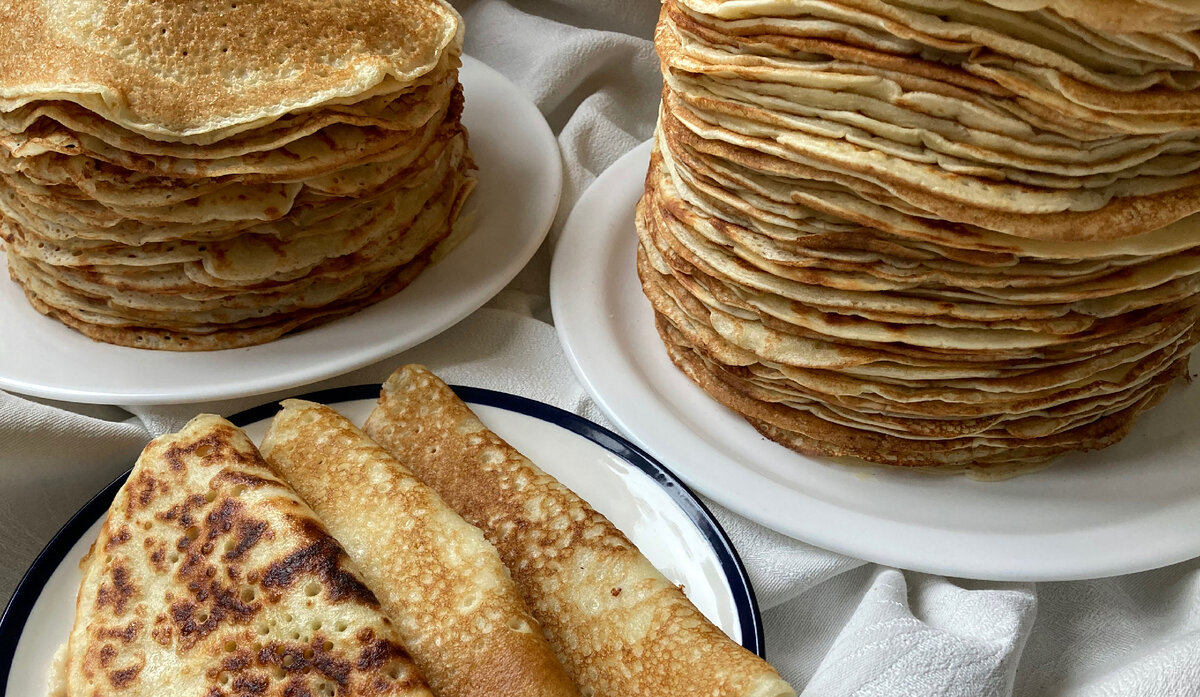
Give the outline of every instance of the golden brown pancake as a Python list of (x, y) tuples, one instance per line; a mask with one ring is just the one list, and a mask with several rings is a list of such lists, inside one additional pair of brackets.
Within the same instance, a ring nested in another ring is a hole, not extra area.
[(252, 694), (279, 697), (303, 694), (326, 697), (337, 695), (432, 697), (392, 624), (340, 545), (293, 490), (273, 474), (246, 435), (220, 417), (201, 414), (179, 431), (150, 442), (112, 504), (98, 539), (84, 561), (75, 622), (62, 663), (66, 697)]
[(289, 482), (319, 514), (351, 556), (393, 620), (404, 643), (438, 695), (442, 697), (577, 697), (578, 693), (552, 651), (496, 552), (481, 532), (454, 512), (436, 493), (340, 414), (325, 406), (301, 400), (285, 400), (262, 441), (263, 452), (271, 467)]
[(436, 0), (367, 1), (344, 7), (307, 1), (237, 2), (218, 12), (205, 2), (110, 2), (103, 0), (45, 3), (35, 0), (8, 4), (0, 15), (0, 64), (6, 65), (6, 78), (0, 92), (0, 108), (7, 111), (33, 101), (60, 100), (77, 103), (110, 122), (161, 140), (214, 140), (273, 120), (285, 114), (358, 99), (360, 95), (399, 89), (433, 69), (448, 46), (461, 39), (461, 22), (452, 8)]
[(564, 666), (584, 694), (605, 697), (696, 695), (786, 697), (795, 693), (768, 664), (730, 639), (697, 610), (678, 587), (665, 578), (618, 529), (589, 505), (486, 428), (444, 383), (422, 366), (409, 365), (398, 370), (385, 382), (379, 403), (366, 422), (365, 431), (441, 495), (465, 519), (478, 526), (497, 549)]
[(1196, 8), (1171, 0), (1141, 0), (1118, 13), (1095, 0), (825, 0), (725, 2), (666, 0), (654, 38), (664, 75), (663, 101), (644, 193), (637, 210), (638, 274), (668, 356), (685, 375), (772, 440), (808, 455), (854, 456), (892, 465), (950, 469), (1033, 461), (1114, 444), (1183, 375), (1200, 333), (1200, 45)]
[[(251, 346), (352, 312), (396, 293), (442, 254), (467, 232), (455, 223), (476, 181), (462, 116), (461, 62), (462, 24), (455, 10), (440, 0), (359, 3), (337, 12), (323, 5), (250, 1), (218, 6), (208, 3), (25, 2), (0, 11), (0, 61), (7, 69), (0, 81), (0, 229), (12, 279), (20, 284), (32, 307), (96, 340), (139, 348), (206, 350)], [(36, 61), (18, 56), (21, 46), (46, 41)]]

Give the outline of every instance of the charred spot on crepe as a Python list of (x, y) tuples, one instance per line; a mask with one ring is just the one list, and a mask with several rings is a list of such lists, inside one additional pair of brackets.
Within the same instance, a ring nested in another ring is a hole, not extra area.
[(115, 615), (119, 617), (124, 615), (129, 601), (138, 591), (137, 586), (131, 581), (128, 567), (118, 563), (112, 565), (109, 580), (101, 585), (96, 598), (96, 608), (111, 606)]
[[(68, 689), (83, 694), (122, 680), (126, 690), (183, 690), (227, 696), (265, 693), (376, 695), (431, 697), (376, 603), (355, 576), (348, 559), (295, 493), (268, 470), (245, 435), (220, 418), (201, 415), (179, 433), (163, 436), (149, 445), (114, 502), (92, 555), (85, 561), (76, 624), (67, 648)], [(364, 654), (387, 657), (383, 664), (360, 660)], [(373, 638), (369, 644), (356, 639), (365, 629)], [(126, 537), (130, 539), (110, 546), (107, 541)], [(181, 662), (198, 669), (178, 671)]]
[(299, 576), (317, 575), (330, 602), (338, 602), (344, 599), (350, 599), (377, 607), (378, 602), (373, 593), (352, 574), (343, 568), (346, 556), (340, 545), (310, 520), (300, 519), (291, 521), (300, 529), (301, 539), (313, 540), (307, 545), (298, 549), (267, 567), (262, 576), (260, 583), (265, 588), (271, 589), (287, 587), (294, 584)]

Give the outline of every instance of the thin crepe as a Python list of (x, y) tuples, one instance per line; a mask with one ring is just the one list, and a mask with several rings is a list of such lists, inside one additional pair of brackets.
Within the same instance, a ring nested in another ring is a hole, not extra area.
[(5, 64), (7, 77), (0, 89), (0, 109), (9, 111), (34, 101), (71, 101), (124, 128), (155, 139), (209, 142), (271, 122), (284, 114), (361, 99), (361, 95), (398, 90), (433, 69), (448, 46), (462, 41), (462, 21), (448, 4), (434, 0), (370, 1), (347, 6), (301, 0), (233, 3), (218, 14), (202, 0), (169, 3), (80, 0), (50, 3), (22, 0), (0, 11), (0, 64)]
[(346, 549), (380, 599), (421, 670), (440, 697), (577, 697), (578, 693), (551, 650), (497, 554), (480, 531), (457, 515), (437, 494), (336, 411), (316, 403), (293, 399), (284, 401), (262, 443), (263, 453), (273, 470), (290, 482), (319, 514)]
[[(0, 83), (0, 230), (11, 271), (34, 308), (98, 340), (134, 347), (175, 350), (212, 350), (257, 344), (359, 309), (396, 293), (434, 259), (434, 248), (449, 236), (474, 183), (473, 164), (462, 123), (461, 20), (442, 0), (370, 1), (335, 10), (290, 0), (277, 3), (117, 3), (83, 0), (48, 5), (34, 0), (0, 11), (0, 61), (9, 69)], [(42, 41), (35, 62), (14, 55)]]
[(220, 417), (200, 414), (178, 432), (152, 440), (114, 500), (100, 534), (84, 562), (74, 627), (60, 662), (59, 697), (76, 697), (253, 694), (272, 697), (299, 695), (433, 697), (399, 640), (396, 629), (339, 545), (296, 493), (272, 473), (246, 435)]
[(407, 465), (466, 519), (481, 528), (504, 560), (564, 666), (584, 694), (600, 697), (690, 697), (700, 694), (724, 697), (790, 697), (794, 692), (769, 665), (728, 638), (696, 609), (677, 586), (664, 577), (619, 530), (589, 505), (486, 428), (443, 382), (423, 367), (411, 365), (399, 369), (385, 382), (379, 403), (366, 422), (365, 431)]
[(1071, 450), (1088, 450), (1112, 444), (1182, 375), (1200, 334), (1200, 175), (1194, 155), (1200, 147), (1200, 38), (1184, 27), (1133, 31), (1138, 22), (1189, 21), (1174, 0), (1140, 2), (1125, 24), (1090, 0), (733, 0), (665, 0), (655, 38), (664, 73), (663, 101), (643, 197), (637, 209), (638, 273), (668, 355), (686, 375), (768, 437), (804, 454), (860, 457), (892, 465), (935, 467), (1035, 462)]

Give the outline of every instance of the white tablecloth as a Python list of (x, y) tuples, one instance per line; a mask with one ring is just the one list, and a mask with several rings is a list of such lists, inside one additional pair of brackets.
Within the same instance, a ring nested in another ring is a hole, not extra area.
[[(790, 540), (713, 505), (745, 561), (764, 611), (768, 657), (801, 694), (817, 697), (895, 697), (909, 695), (1007, 696), (1086, 695), (1177, 697), (1200, 696), (1200, 559), (1142, 574), (1087, 582), (1040, 584), (1000, 584), (956, 580), (881, 567)], [(567, 176), (557, 229), (580, 193), (599, 172), (652, 133), (660, 82), (650, 37), (659, 7), (654, 0), (459, 1), (468, 26), (466, 51), (506, 74), (538, 104), (559, 137)], [(180, 407), (91, 407), (30, 400), (0, 392), (0, 600), (8, 597), (24, 569), (51, 535), (90, 495), (131, 463), (150, 435), (173, 429), (202, 409), (229, 414), (280, 395)], [(309, 388), (379, 381), (401, 362), (423, 361), (449, 381), (504, 390), (552, 403), (605, 423), (570, 372), (550, 324), (547, 277), (555, 235), (508, 289), (457, 327), (404, 355)]]

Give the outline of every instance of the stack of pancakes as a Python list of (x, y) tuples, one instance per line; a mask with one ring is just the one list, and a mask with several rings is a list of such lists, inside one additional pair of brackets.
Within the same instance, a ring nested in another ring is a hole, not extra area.
[(302, 0), (227, 3), (96, 0), (60, 3), (20, 0), (0, 16), (0, 223), (11, 273), (34, 307), (95, 339), (138, 348), (205, 350), (254, 345), (361, 308), (398, 292), (450, 244), (457, 215), (474, 184), (458, 80), (462, 35), (459, 15), (440, 0), (375, 0), (348, 5)]
[(665, 81), (656, 145), (638, 213), (639, 274), (671, 358), (689, 377), (771, 439), (803, 453), (855, 457), (891, 465), (952, 467), (1041, 462), (1067, 451), (1110, 446), (1187, 371), (1188, 356), (1200, 336), (1200, 33), (1200, 11), (1171, 0), (1140, 0), (1135, 10), (1096, 0), (818, 0), (801, 2), (666, 0), (656, 37)]

